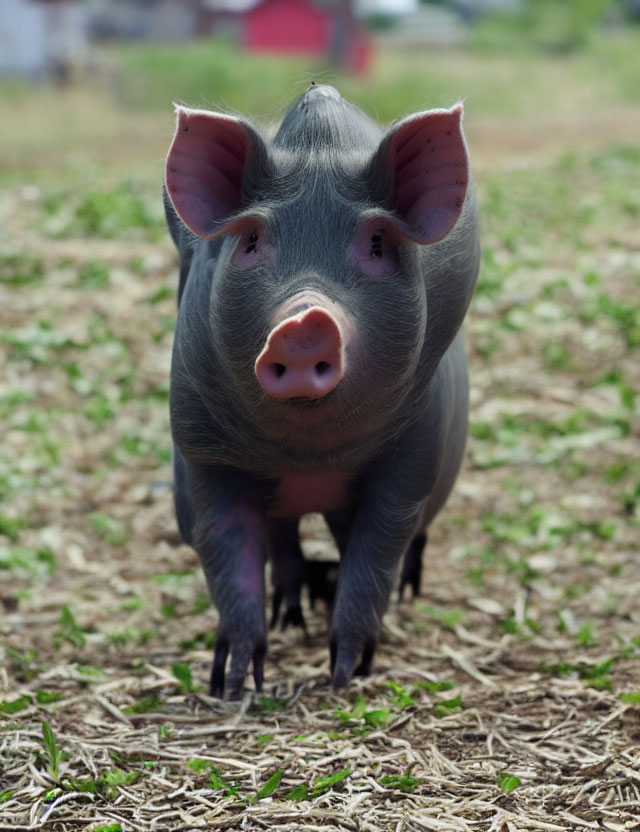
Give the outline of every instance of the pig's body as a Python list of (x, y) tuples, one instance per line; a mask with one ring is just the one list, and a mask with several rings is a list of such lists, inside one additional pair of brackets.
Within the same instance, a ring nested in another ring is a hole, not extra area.
[(346, 685), (357, 665), (367, 672), (398, 566), (406, 552), (403, 580), (416, 588), (424, 531), (447, 499), (461, 463), (467, 433), (467, 378), (462, 323), (477, 276), (479, 257), (475, 205), (460, 126), (461, 108), (420, 114), (397, 123), (383, 136), (378, 127), (331, 88), (313, 86), (290, 108), (272, 145), (265, 142), (246, 121), (182, 109), (167, 166), (167, 221), (181, 256), (179, 307), (171, 381), (171, 418), (175, 447), (176, 507), (181, 534), (198, 550), (220, 618), (211, 682), (212, 693), (224, 692), (226, 657), (231, 654), (227, 693), (239, 696), (250, 660), (260, 687), (266, 646), (264, 561), (271, 556), (277, 590), (285, 598), (291, 621), (299, 623), (299, 596), (305, 568), (296, 532), (299, 517), (312, 511), (324, 514), (342, 555), (330, 635), (334, 687)]

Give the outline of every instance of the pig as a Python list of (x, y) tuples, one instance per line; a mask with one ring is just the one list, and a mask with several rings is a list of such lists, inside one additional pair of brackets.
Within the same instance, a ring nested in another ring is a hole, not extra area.
[(210, 681), (211, 696), (240, 698), (251, 664), (256, 691), (262, 689), (266, 651), (265, 564), (270, 558), (279, 605), (284, 600), (288, 622), (301, 625), (300, 588), (307, 572), (298, 535), (299, 518), (308, 513), (322, 513), (341, 553), (329, 628), (330, 668), (335, 692), (347, 686), (353, 675), (369, 673), (382, 621), (402, 560), (401, 584), (419, 590), (422, 551), (429, 525), (449, 495), (461, 465), (467, 436), (468, 388), (463, 323), (480, 267), (477, 212), (462, 124), (463, 104), (403, 116), (384, 130), (330, 86), (313, 83), (289, 108), (272, 139), (243, 117), (177, 105), (177, 127), (166, 161), (165, 200), (168, 228), (180, 255), (178, 313), (172, 359), (170, 396), (175, 508), (181, 537), (197, 550), (219, 618)]

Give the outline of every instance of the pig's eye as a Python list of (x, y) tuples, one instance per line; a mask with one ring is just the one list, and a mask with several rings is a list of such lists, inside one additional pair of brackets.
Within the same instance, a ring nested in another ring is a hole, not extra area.
[(373, 217), (364, 221), (356, 231), (348, 250), (348, 257), (351, 261), (362, 274), (374, 277), (381, 277), (390, 276), (398, 272), (399, 266), (398, 236), (392, 227), (385, 227), (379, 218)]
[(247, 243), (245, 251), (246, 254), (252, 253), (257, 251), (257, 247), (259, 236), (257, 232), (253, 232), (249, 237)]
[(371, 244), (370, 253), (371, 257), (382, 258), (383, 254), (383, 239), (384, 231), (382, 229), (372, 234), (371, 239)]
[(268, 231), (263, 227), (248, 223), (242, 228), (238, 229), (238, 241), (231, 258), (231, 264), (237, 268), (248, 269), (262, 265), (272, 260), (274, 256), (274, 250), (269, 240)]

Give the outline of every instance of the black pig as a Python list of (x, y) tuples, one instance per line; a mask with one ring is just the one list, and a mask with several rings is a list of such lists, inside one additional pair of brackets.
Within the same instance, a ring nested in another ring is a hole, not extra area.
[(173, 353), (170, 404), (174, 443), (175, 503), (180, 532), (199, 554), (220, 619), (210, 681), (211, 695), (239, 697), (251, 661), (256, 688), (261, 689), (267, 642), (264, 571), (267, 556), (295, 624), (305, 566), (298, 538), (298, 519), (306, 513), (322, 512), (342, 555), (329, 633), (334, 690), (347, 685), (354, 672), (368, 672), (400, 560), (406, 556), (402, 580), (417, 589), (426, 528), (447, 499), (461, 464), (467, 433), (468, 386), (462, 325), (480, 266), (476, 208), (462, 128), (462, 105), (417, 113), (394, 122), (385, 132), (331, 87), (313, 84), (288, 110), (274, 139), (268, 140), (244, 118), (178, 106), (176, 132), (166, 162), (166, 207), (169, 229), (180, 254), (179, 312)]

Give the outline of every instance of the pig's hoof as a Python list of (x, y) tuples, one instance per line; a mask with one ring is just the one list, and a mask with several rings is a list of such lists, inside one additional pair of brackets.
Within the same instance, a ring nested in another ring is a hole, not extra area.
[(419, 597), (421, 585), (422, 563), (423, 552), (427, 541), (427, 535), (424, 533), (414, 538), (405, 554), (402, 566), (401, 578), (399, 588), (398, 600), (403, 601), (405, 588), (410, 586), (413, 598)]
[(376, 644), (374, 640), (368, 640), (362, 645), (358, 645), (353, 642), (339, 644), (337, 639), (332, 639), (330, 647), (332, 682), (332, 690), (336, 692), (346, 687), (354, 675), (365, 676), (369, 674)]
[(411, 598), (416, 599), (420, 594), (420, 585), (421, 583), (420, 574), (416, 575), (408, 575), (402, 574), (398, 592), (398, 601), (403, 601), (405, 596), (405, 590), (408, 586), (411, 591)]
[(295, 605), (287, 608), (283, 616), (281, 624), (281, 630), (284, 631), (289, 626), (299, 627), (306, 631), (306, 625), (300, 605)]
[[(244, 685), (249, 663), (252, 659), (253, 665), (253, 674), (256, 691), (260, 692), (262, 688), (264, 675), (264, 666), (267, 649), (265, 640), (261, 637), (253, 647), (248, 638), (239, 643), (231, 644), (228, 638), (219, 635), (216, 640), (214, 655), (210, 679), (209, 692), (212, 697), (236, 700), (241, 698), (244, 690)], [(231, 662), (229, 672), (226, 677), (226, 663), (231, 649)]]

